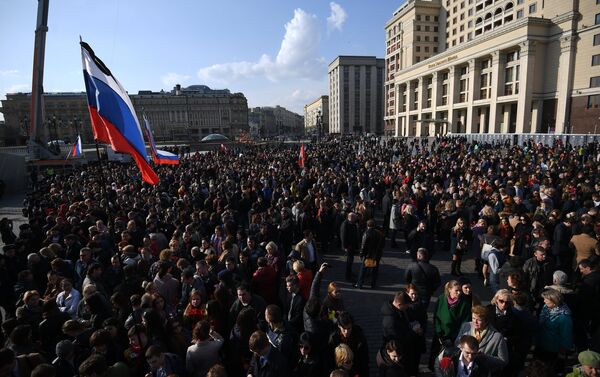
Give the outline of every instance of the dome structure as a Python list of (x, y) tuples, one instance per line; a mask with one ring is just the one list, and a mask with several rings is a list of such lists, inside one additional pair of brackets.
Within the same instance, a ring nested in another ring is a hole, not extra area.
[(225, 141), (229, 141), (231, 140), (227, 137), (221, 134), (210, 134), (206, 136), (200, 141), (205, 142), (212, 142)]

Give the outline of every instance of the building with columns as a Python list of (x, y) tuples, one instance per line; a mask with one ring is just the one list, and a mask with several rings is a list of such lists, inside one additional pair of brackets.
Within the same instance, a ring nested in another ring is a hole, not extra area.
[(253, 136), (260, 138), (285, 137), (295, 137), (303, 134), (304, 121), (302, 116), (278, 105), (274, 107), (264, 106), (251, 108), (248, 113), (249, 122), (254, 132)]
[(329, 64), (328, 72), (329, 84), (329, 133), (342, 134), (360, 134), (364, 133), (383, 134), (383, 114), (384, 110), (383, 95), (383, 86), (385, 61), (376, 57), (360, 56), (339, 56)]
[(386, 24), (386, 47), (385, 122), (386, 134), (400, 136), (442, 135), (450, 133), (584, 133), (595, 132), (595, 124), (599, 123), (600, 87), (600, 6), (595, 1), (559, 0), (410, 0), (397, 10)]
[[(318, 134), (318, 132), (322, 132), (324, 134), (329, 133), (329, 97), (325, 95), (319, 97), (310, 103), (304, 106), (304, 130), (306, 134)], [(319, 125), (321, 128), (319, 131)]]
[[(141, 123), (144, 112), (151, 125), (156, 141), (200, 141), (203, 137), (213, 133), (219, 133), (233, 138), (244, 132), (249, 132), (247, 100), (242, 93), (232, 93), (227, 89), (215, 90), (203, 85), (192, 85), (188, 87), (178, 85), (168, 92), (140, 91), (129, 96)], [(80, 132), (83, 143), (93, 143), (93, 137), (85, 93), (44, 93), (46, 135), (49, 140), (63, 140), (73, 142), (75, 137)], [(0, 110), (4, 115), (6, 123), (5, 139), (1, 143), (7, 145), (24, 144), (28, 136), (28, 128), (30, 123), (29, 114), (31, 99), (31, 93), (9, 93), (3, 101)]]

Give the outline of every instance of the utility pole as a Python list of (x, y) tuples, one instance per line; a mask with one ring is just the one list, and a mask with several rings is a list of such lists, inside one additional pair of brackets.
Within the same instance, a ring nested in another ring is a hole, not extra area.
[(48, 18), (49, 0), (38, 0), (38, 10), (35, 34), (35, 41), (33, 65), (32, 90), (32, 95), (30, 113), (31, 124), (29, 144), (39, 143), (43, 144), (46, 140), (46, 130), (44, 127), (43, 104), (43, 81), (46, 35), (48, 28), (47, 24)]

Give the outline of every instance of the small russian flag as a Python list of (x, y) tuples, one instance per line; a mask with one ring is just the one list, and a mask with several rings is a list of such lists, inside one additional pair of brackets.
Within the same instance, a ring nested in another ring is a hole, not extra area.
[(82, 155), (82, 144), (80, 135), (78, 135), (77, 139), (73, 146), (71, 153), (72, 158), (73, 157), (77, 157)]

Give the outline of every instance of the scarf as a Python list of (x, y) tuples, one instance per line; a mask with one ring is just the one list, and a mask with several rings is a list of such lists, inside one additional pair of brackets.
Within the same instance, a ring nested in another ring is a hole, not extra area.
[(452, 299), (448, 294), (447, 298), (447, 302), (450, 308), (451, 307), (452, 307), (458, 303), (460, 299), (460, 296), (455, 299)]
[(540, 315), (540, 320), (539, 318), (540, 323), (542, 323), (550, 319), (552, 319), (562, 315), (571, 315), (571, 311), (567, 305), (563, 304), (562, 306), (551, 308), (553, 309), (548, 308), (545, 304)]

